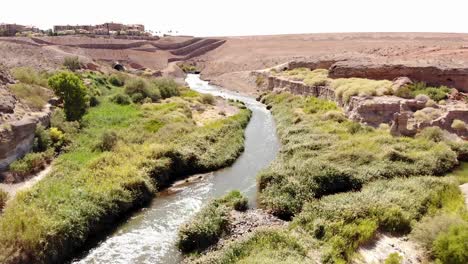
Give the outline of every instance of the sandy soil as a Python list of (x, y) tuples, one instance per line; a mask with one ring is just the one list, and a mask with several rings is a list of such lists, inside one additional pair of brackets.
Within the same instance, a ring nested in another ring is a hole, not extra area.
[(229, 104), (229, 102), (221, 98), (216, 98), (216, 104), (202, 109), (196, 109), (192, 113), (194, 120), (198, 126), (202, 126), (210, 122), (220, 119), (232, 116), (239, 112), (238, 108)]
[(192, 60), (201, 67), (203, 78), (212, 80), (226, 88), (237, 90), (255, 92), (256, 88), (252, 84), (252, 80), (243, 75), (239, 75), (240, 72), (263, 69), (296, 59), (336, 59), (363, 60), (375, 62), (394, 62), (429, 65), (468, 66), (468, 34), (428, 33), (345, 33), (341, 34), (315, 34), (237, 37), (226, 37), (227, 42), (219, 48)]
[(388, 256), (393, 253), (397, 253), (403, 257), (402, 264), (408, 264), (423, 263), (425, 259), (423, 250), (416, 244), (410, 241), (405, 237), (395, 237), (384, 235), (379, 235), (376, 240), (372, 243), (362, 247), (357, 250), (361, 257), (354, 261), (354, 263), (359, 264), (365, 263), (368, 264), (374, 264), (383, 263)]

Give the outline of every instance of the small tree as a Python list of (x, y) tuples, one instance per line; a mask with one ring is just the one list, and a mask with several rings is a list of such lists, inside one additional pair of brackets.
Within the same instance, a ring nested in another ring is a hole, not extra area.
[(86, 89), (83, 83), (78, 76), (70, 72), (60, 72), (50, 77), (48, 82), (50, 87), (54, 90), (55, 94), (61, 98), (64, 102), (64, 110), (66, 117), (67, 121), (76, 121), (81, 119), (84, 114), (86, 110)]

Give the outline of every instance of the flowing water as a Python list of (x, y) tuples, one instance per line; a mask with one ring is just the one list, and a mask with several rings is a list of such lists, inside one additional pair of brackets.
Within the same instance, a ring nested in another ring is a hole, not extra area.
[(73, 261), (76, 263), (178, 263), (182, 258), (175, 245), (178, 228), (211, 199), (218, 197), (234, 189), (238, 189), (248, 197), (251, 207), (255, 207), (256, 195), (256, 174), (263, 168), (269, 165), (278, 152), (279, 144), (273, 119), (269, 111), (252, 97), (245, 96), (213, 86), (206, 82), (201, 80), (198, 75), (190, 74), (186, 80), (191, 89), (221, 97), (243, 101), (253, 114), (245, 133), (245, 151), (232, 166), (206, 175), (189, 184), (183, 184), (171, 188), (166, 192), (161, 193), (149, 206), (137, 212), (94, 248), (89, 251), (82, 259)]

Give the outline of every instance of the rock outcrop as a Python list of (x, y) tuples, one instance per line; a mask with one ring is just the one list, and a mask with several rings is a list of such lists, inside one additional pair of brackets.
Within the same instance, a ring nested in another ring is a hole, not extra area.
[(0, 171), (5, 170), (12, 162), (28, 153), (31, 149), (33, 145), (36, 126), (40, 124), (47, 126), (49, 125), (50, 117), (52, 110), (52, 106), (48, 105), (40, 112), (29, 112), (26, 114), (22, 113), (21, 115), (15, 112), (20, 111), (18, 105), (20, 105), (15, 96), (10, 93), (7, 87), (8, 84), (14, 83), (13, 79), (4, 68), (0, 67)]

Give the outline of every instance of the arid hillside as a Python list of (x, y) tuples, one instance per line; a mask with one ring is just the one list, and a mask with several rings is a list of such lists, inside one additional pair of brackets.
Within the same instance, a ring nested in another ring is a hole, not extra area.
[(65, 37), (52, 37), (30, 38), (23, 37), (7, 38), (0, 38), (0, 62), (9, 68), (21, 66), (30, 66), (42, 69), (54, 69), (60, 67), (65, 57), (74, 56), (78, 56), (83, 63), (89, 68), (94, 68), (118, 62), (130, 69), (142, 69), (147, 68), (153, 70), (162, 70), (166, 68), (169, 62), (185, 60), (201, 55), (223, 44), (224, 40), (211, 38), (175, 37), (169, 37), (157, 38), (153, 40), (143, 40), (96, 38), (81, 36), (67, 36)]
[(327, 59), (332, 60), (347, 60), (356, 63), (374, 64), (393, 63), (416, 66), (461, 67), (468, 67), (468, 34), (430, 33), (343, 33), (339, 34), (315, 34), (293, 35), (262, 36), (228, 37), (226, 43), (217, 49), (202, 56), (193, 59), (202, 70), (203, 77), (228, 88), (248, 92), (254, 91), (252, 81), (248, 79), (248, 71), (266, 68), (293, 60)]

